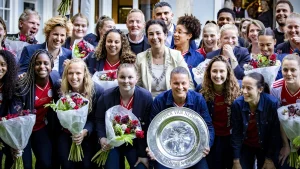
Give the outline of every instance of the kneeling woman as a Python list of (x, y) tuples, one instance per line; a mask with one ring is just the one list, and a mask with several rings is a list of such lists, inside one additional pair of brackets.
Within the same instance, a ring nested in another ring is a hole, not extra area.
[(91, 168), (91, 160), (92, 156), (96, 153), (94, 145), (96, 145), (95, 139), (95, 135), (92, 134), (94, 126), (94, 118), (96, 107), (97, 100), (104, 91), (102, 87), (92, 81), (92, 79), (88, 69), (84, 61), (78, 58), (74, 58), (68, 62), (64, 70), (62, 78), (61, 90), (63, 95), (69, 94), (69, 91), (76, 92), (80, 94), (84, 97), (88, 99), (90, 103), (89, 106), (89, 111), (87, 121), (84, 128), (80, 134), (74, 136), (66, 129), (61, 130), (58, 138), (59, 142), (58, 147), (58, 151), (61, 167), (63, 169), (71, 169), (75, 168), (75, 163), (68, 160), (70, 149), (72, 142), (72, 138), (76, 144), (81, 144), (83, 149), (84, 157), (81, 163), (76, 163), (76, 167), (83, 169), (87, 169)]
[(27, 169), (32, 169), (32, 153), (31, 148), (36, 158), (36, 169), (49, 169), (53, 168), (51, 159), (53, 143), (51, 139), (51, 134), (55, 132), (50, 130), (54, 124), (55, 111), (54, 113), (51, 108), (45, 108), (44, 105), (52, 102), (52, 100), (56, 101), (58, 98), (58, 92), (60, 88), (60, 81), (59, 83), (60, 76), (57, 71), (51, 71), (54, 65), (52, 56), (47, 50), (39, 49), (32, 55), (26, 75), (18, 81), (17, 86), (17, 91), (16, 95), (20, 96), (17, 102), (23, 110), (28, 110), (28, 109), (32, 112), (36, 112), (36, 122), (33, 128), (33, 130), (27, 145), (24, 150), (23, 156), (24, 168)]
[[(97, 103), (97, 107), (96, 114), (96, 126), (97, 134), (100, 143), (103, 150), (108, 150), (111, 148), (107, 143), (105, 127), (105, 114), (108, 109), (116, 105), (120, 105), (124, 107), (129, 110), (132, 109), (132, 113), (140, 120), (142, 126), (142, 130), (146, 133), (149, 122), (148, 117), (151, 110), (153, 100), (151, 93), (147, 90), (136, 85), (137, 81), (137, 72), (133, 64), (124, 63), (119, 66), (117, 73), (118, 87), (116, 87), (106, 90), (103, 94), (99, 99)], [(110, 153), (107, 159), (105, 168), (110, 169), (119, 169), (122, 164), (119, 164), (119, 158), (125, 156), (131, 168), (143, 169), (148, 167), (148, 162), (147, 155), (145, 151), (146, 145), (146, 138), (141, 139), (133, 139), (133, 146), (124, 144), (119, 147), (110, 150)]]
[(242, 85), (242, 92), (243, 96), (238, 97), (233, 103), (231, 107), (232, 114), (231, 118), (232, 128), (232, 143), (234, 160), (233, 161), (233, 168), (237, 169), (241, 168), (246, 169), (252, 169), (256, 158), (257, 160), (257, 168), (262, 168), (275, 169), (274, 162), (277, 143), (276, 143), (280, 136), (279, 119), (278, 121), (277, 110), (278, 102), (276, 98), (266, 93), (269, 89), (264, 80), (263, 76), (258, 73), (250, 73), (243, 78)]

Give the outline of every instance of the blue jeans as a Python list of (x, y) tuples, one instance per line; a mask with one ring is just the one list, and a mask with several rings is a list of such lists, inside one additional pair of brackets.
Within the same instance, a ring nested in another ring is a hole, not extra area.
[(261, 169), (264, 163), (265, 159), (265, 152), (260, 148), (255, 147), (251, 147), (247, 145), (243, 144), (242, 146), (240, 159), (240, 163), (243, 169), (253, 169), (254, 163), (256, 158), (257, 160), (257, 168), (260, 169)]
[(24, 165), (24, 169), (32, 169), (32, 150), (36, 158), (36, 162), (35, 169), (52, 169), (51, 159), (52, 155), (52, 145), (46, 127), (45, 127), (41, 129), (36, 131), (33, 131), (31, 135), (27, 145), (24, 150), (23, 157), (22, 155)]
[[(83, 169), (88, 169), (92, 168), (93, 163), (91, 161), (92, 157), (94, 156), (96, 152), (94, 147), (97, 143), (96, 142), (96, 138), (93, 138), (92, 134), (89, 138), (87, 135), (86, 139), (85, 137), (81, 144), (84, 155), (81, 162), (77, 162), (69, 161), (68, 159), (70, 150), (72, 143), (71, 133), (67, 133), (64, 131), (62, 129), (58, 138), (58, 154), (61, 166), (61, 169), (76, 169), (74, 168)], [(91, 142), (94, 141), (94, 143)]]
[(233, 152), (230, 141), (231, 141), (231, 137), (230, 135), (228, 136), (215, 136), (214, 143), (207, 157), (206, 158), (209, 168), (214, 169), (224, 169), (229, 168), (227, 169), (232, 169), (233, 163)]
[(120, 157), (121, 159), (125, 156), (130, 166), (130, 169), (146, 169), (146, 165), (145, 167), (142, 163), (139, 163), (135, 168), (134, 166), (138, 159), (137, 152), (135, 148), (129, 145), (127, 146), (124, 144), (119, 147), (115, 147), (115, 148), (110, 150), (105, 166), (105, 169), (123, 169), (119, 167), (125, 166), (124, 165), (124, 160), (122, 165), (121, 163), (120, 165)]
[[(206, 161), (206, 158), (202, 158), (198, 163), (193, 166), (187, 169), (208, 169), (208, 165)], [(156, 169), (171, 169), (164, 166), (157, 162), (155, 162), (154, 167)]]

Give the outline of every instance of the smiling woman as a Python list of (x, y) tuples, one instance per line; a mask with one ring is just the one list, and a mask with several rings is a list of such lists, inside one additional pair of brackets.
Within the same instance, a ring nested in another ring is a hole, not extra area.
[(20, 65), (19, 74), (23, 73), (27, 71), (29, 62), (34, 52), (39, 49), (44, 49), (48, 51), (53, 57), (54, 61), (54, 65), (53, 70), (59, 71), (60, 75), (63, 73), (63, 62), (67, 59), (71, 59), (71, 51), (68, 49), (62, 47), (66, 39), (66, 37), (70, 35), (72, 29), (72, 25), (67, 19), (60, 16), (58, 16), (50, 19), (46, 22), (44, 28), (44, 32), (46, 39), (46, 40), (43, 44), (39, 44), (27, 46), (23, 49), (19, 63), (20, 63)]

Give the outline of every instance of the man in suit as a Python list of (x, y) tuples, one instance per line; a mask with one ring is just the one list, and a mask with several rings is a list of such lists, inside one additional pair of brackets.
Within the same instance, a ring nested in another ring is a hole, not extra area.
[(127, 18), (126, 25), (129, 32), (127, 35), (131, 48), (132, 51), (136, 54), (140, 53), (150, 48), (147, 37), (144, 35), (145, 21), (145, 17), (142, 11), (138, 9), (133, 9), (128, 13)]
[(234, 6), (233, 11), (235, 12), (236, 16), (236, 18), (249, 18), (248, 13), (246, 9), (242, 8), (242, 0), (235, 0), (234, 2)]
[(7, 37), (12, 40), (16, 40), (23, 41), (27, 42), (31, 44), (37, 44), (38, 42), (35, 38), (35, 37), (39, 30), (40, 25), (40, 21), (41, 19), (38, 13), (39, 12), (34, 11), (30, 9), (26, 9), (20, 16), (19, 19), (19, 23), (18, 25), (20, 32), (16, 34), (7, 34)]

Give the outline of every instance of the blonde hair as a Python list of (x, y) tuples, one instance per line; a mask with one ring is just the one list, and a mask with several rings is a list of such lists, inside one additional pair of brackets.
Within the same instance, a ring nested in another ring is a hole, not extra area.
[(64, 71), (62, 76), (61, 91), (63, 95), (66, 95), (72, 88), (72, 87), (69, 83), (67, 77), (69, 68), (72, 63), (78, 63), (82, 65), (83, 65), (84, 69), (83, 88), (83, 93), (81, 93), (84, 97), (88, 99), (90, 103), (89, 106), (89, 112), (91, 112), (93, 107), (92, 102), (93, 95), (95, 94), (94, 86), (94, 82), (93, 82), (90, 74), (86, 64), (82, 59), (78, 58), (72, 58), (69, 63), (65, 66)]
[(65, 28), (66, 30), (66, 37), (71, 36), (72, 28), (72, 23), (69, 21), (68, 21), (66, 17), (59, 16), (55, 16), (55, 17), (50, 18), (45, 24), (43, 31), (43, 33), (44, 33), (46, 37), (46, 41), (48, 40), (50, 33), (56, 26), (60, 26)]
[[(210, 22), (208, 23), (206, 23), (203, 28), (202, 39), (204, 36), (204, 31), (207, 31), (205, 30), (211, 28), (215, 29), (217, 35), (219, 36), (220, 34), (220, 30), (218, 25), (214, 23)], [(202, 47), (204, 47), (205, 46), (204, 41), (201, 46)]]
[(71, 22), (74, 24), (75, 19), (78, 18), (82, 18), (86, 20), (87, 24), (87, 26), (89, 26), (89, 22), (87, 17), (83, 14), (82, 13), (78, 13), (71, 18)]
[(227, 24), (223, 25), (220, 29), (220, 40), (222, 37), (224, 32), (228, 30), (232, 30), (236, 32), (235, 35), (236, 33), (236, 45), (238, 45), (238, 38), (239, 34), (238, 29), (234, 24)]
[(298, 13), (293, 12), (286, 18), (289, 19), (299, 19), (300, 21), (300, 14)]

